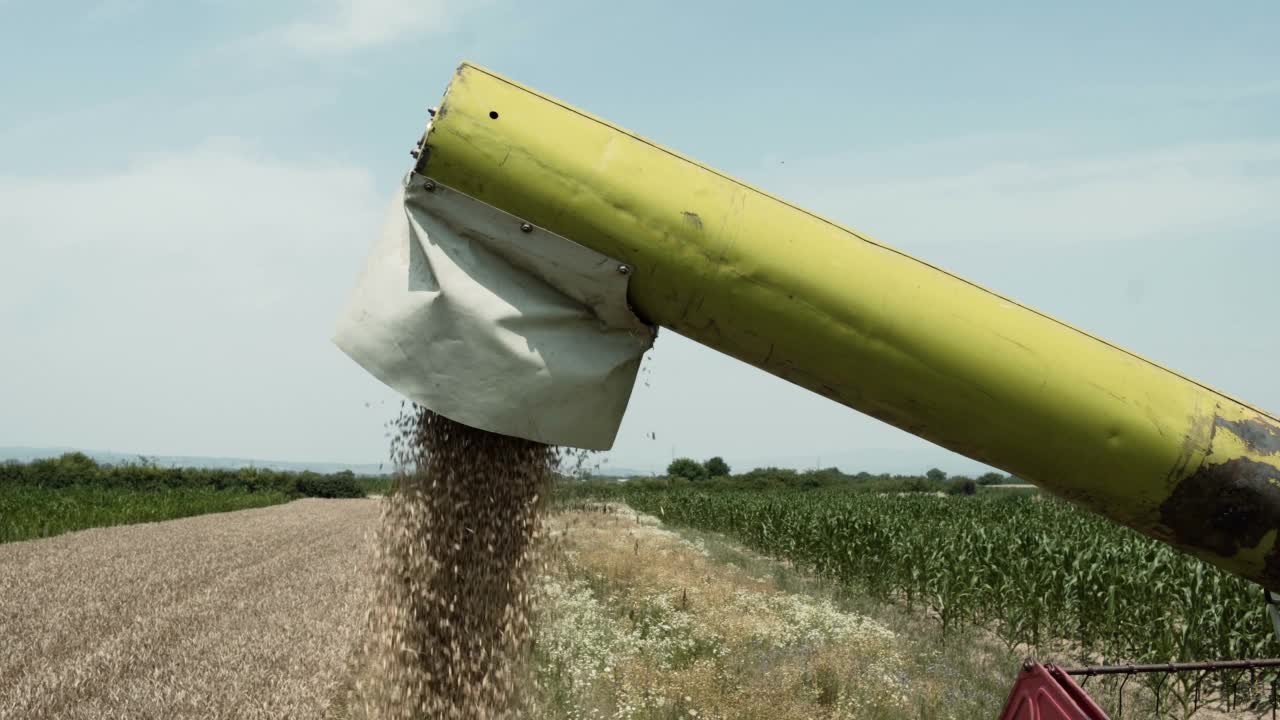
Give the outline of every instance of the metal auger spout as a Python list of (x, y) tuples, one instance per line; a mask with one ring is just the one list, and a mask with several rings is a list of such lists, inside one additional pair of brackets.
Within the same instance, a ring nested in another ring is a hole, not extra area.
[[(1272, 415), (860, 233), (838, 225), (597, 118), (484, 69), (461, 65), (420, 144), (411, 183), (432, 183), (505, 214), (520, 224), (596, 253), (625, 287), (625, 299), (643, 325), (662, 326), (954, 451), (1011, 472), (1077, 504), (1274, 590), (1280, 590), (1280, 420)], [(650, 339), (620, 317), (613, 327), (640, 339), (630, 348), (642, 354)], [(629, 377), (628, 355), (618, 352), (615, 377)]]

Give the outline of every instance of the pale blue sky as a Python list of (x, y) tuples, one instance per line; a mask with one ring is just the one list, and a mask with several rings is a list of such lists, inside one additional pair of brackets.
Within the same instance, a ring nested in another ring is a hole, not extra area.
[[(425, 118), (460, 59), (476, 61), (1272, 410), (1280, 409), (1280, 348), (1275, 281), (1280, 265), (1280, 6), (1274, 2), (964, 3), (539, 2), (407, 0), (0, 2), (0, 329), (0, 445), (65, 445), (151, 453), (376, 462), (386, 455), (382, 423), (395, 399), (329, 343), (330, 330)], [(676, 454), (722, 454), (732, 463), (838, 464), (849, 470), (971, 469), (973, 464), (666, 332), (650, 361), (610, 461), (626, 467), (657, 467)]]

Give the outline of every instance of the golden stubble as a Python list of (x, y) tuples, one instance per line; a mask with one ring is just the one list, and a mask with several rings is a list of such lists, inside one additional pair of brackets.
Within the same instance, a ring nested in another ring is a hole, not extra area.
[(360, 638), (360, 621), (370, 588), (367, 564), (372, 551), (367, 538), (378, 516), (375, 500), (304, 500), (267, 508), (208, 515), (160, 523), (85, 530), (48, 539), (0, 545), (0, 718), (251, 718), (318, 717), (331, 702), (349, 673), (348, 662)]

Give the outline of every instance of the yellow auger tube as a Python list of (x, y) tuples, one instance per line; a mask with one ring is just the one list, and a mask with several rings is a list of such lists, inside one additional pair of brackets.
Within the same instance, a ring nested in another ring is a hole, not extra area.
[(642, 317), (935, 443), (1018, 475), (1070, 500), (1275, 590), (1280, 590), (1280, 421), (1275, 417), (865, 236), (832, 223), (569, 106), (473, 65), (460, 67), (425, 139), (419, 172), (633, 267), (628, 299)]

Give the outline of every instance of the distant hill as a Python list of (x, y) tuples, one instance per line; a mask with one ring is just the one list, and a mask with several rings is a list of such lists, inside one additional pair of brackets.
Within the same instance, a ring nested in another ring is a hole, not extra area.
[[(845, 473), (854, 474), (860, 472), (914, 475), (922, 474), (931, 468), (939, 468), (951, 475), (976, 476), (997, 469), (935, 446), (927, 446), (916, 448), (893, 449), (883, 448), (865, 448), (827, 453), (820, 456), (788, 456), (784, 455), (742, 456), (726, 453), (722, 455), (736, 474), (754, 468), (774, 467), (801, 470), (836, 467)], [(634, 457), (619, 458), (619, 465), (613, 465), (607, 457), (600, 466), (592, 470), (594, 475), (604, 477), (640, 477), (665, 474), (668, 458), (654, 464)], [(701, 462), (706, 457), (694, 457)]]
[[(783, 456), (746, 458), (726, 457), (733, 471), (740, 472), (759, 467), (778, 467), (802, 470), (820, 467), (837, 467), (847, 473), (854, 474), (861, 471), (897, 474), (921, 474), (931, 467), (938, 467), (953, 475), (962, 474), (974, 477), (993, 468), (938, 448), (910, 450), (887, 450), (867, 449), (832, 454), (822, 457), (791, 457)], [(194, 456), (147, 456), (147, 460), (166, 467), (192, 467), (227, 468), (256, 467), (277, 470), (329, 473), (347, 470), (363, 475), (390, 474), (390, 464), (352, 464), (321, 462), (264, 460), (258, 459)], [(10, 459), (26, 462), (37, 459), (55, 457), (67, 452), (80, 451), (100, 462), (114, 464), (140, 462), (141, 456), (135, 454), (67, 447), (0, 447), (0, 463)], [(654, 465), (634, 458), (622, 459), (627, 465), (612, 465), (607, 457), (587, 464), (584, 468), (597, 477), (628, 478), (665, 474), (666, 461)]]
[(662, 474), (657, 471), (644, 471), (631, 468), (608, 466), (592, 469), (591, 474), (594, 476), (604, 478), (620, 478), (647, 477)]
[[(165, 467), (190, 467), (232, 469), (247, 467), (299, 472), (308, 470), (313, 472), (326, 473), (348, 470), (360, 475), (378, 475), (391, 473), (389, 464), (353, 464), (318, 462), (265, 460), (259, 459), (195, 456), (145, 456), (146, 461)], [(10, 460), (29, 462), (33, 460), (56, 457), (69, 452), (82, 452), (101, 463), (118, 464), (143, 462), (144, 455), (69, 447), (0, 447), (0, 463)], [(644, 477), (652, 475), (656, 472), (623, 467), (591, 467), (591, 473), (598, 477)]]
[(190, 456), (152, 456), (66, 447), (42, 448), (18, 447), (0, 447), (0, 462), (11, 460), (28, 463), (33, 460), (56, 457), (68, 452), (82, 452), (101, 463), (118, 464), (148, 461), (163, 467), (191, 467), (225, 469), (236, 469), (246, 467), (254, 467), (282, 471), (332, 473), (348, 469), (359, 475), (374, 475), (387, 474), (391, 471), (388, 465), (293, 461), (284, 461), (238, 458)]

